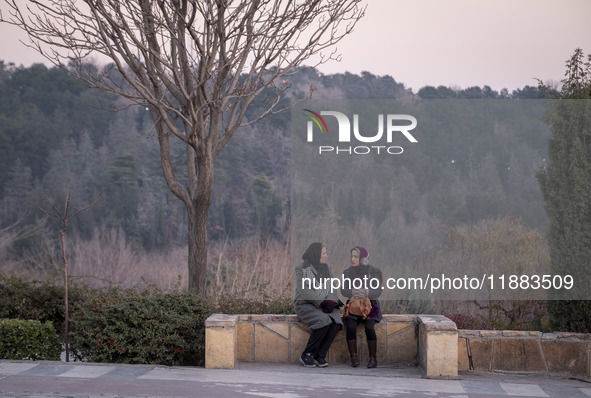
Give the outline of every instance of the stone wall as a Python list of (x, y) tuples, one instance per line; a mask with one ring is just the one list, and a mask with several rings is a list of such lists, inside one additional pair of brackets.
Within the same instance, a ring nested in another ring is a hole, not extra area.
[[(417, 364), (422, 367), (425, 377), (440, 378), (458, 377), (458, 370), (522, 372), (541, 373), (591, 377), (591, 334), (561, 333), (544, 333), (532, 331), (510, 331), (458, 330), (452, 321), (442, 315), (397, 315), (387, 314), (376, 327), (378, 342), (378, 365), (403, 364)], [(215, 314), (206, 319), (206, 368), (234, 368), (238, 362), (298, 362), (310, 334), (309, 328), (294, 315), (231, 315)], [(337, 336), (329, 352), (328, 361), (346, 363), (350, 361), (343, 329)], [(358, 349), (362, 363), (369, 361), (363, 325), (358, 328)]]
[[(238, 361), (293, 362), (297, 362), (309, 338), (310, 329), (298, 319), (297, 315), (239, 315), (237, 324), (238, 332)], [(385, 315), (383, 320), (375, 326), (378, 342), (377, 359), (379, 363), (416, 363), (418, 348), (415, 320), (413, 315)], [(328, 362), (350, 362), (344, 329), (339, 332), (332, 345), (327, 358)], [(368, 353), (365, 335), (362, 324), (358, 328), (358, 348), (361, 362), (368, 362)]]
[(558, 374), (572, 376), (590, 376), (591, 344), (591, 334), (563, 333), (545, 333), (533, 331), (499, 331), (477, 330), (458, 330), (458, 370), (527, 372)]

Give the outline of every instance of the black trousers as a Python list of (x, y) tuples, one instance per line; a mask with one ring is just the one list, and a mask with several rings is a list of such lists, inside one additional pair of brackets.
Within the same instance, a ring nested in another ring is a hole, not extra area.
[(311, 334), (306, 347), (303, 353), (310, 353), (316, 359), (325, 359), (331, 344), (341, 328), (341, 325), (333, 323), (318, 329), (312, 330)]
[(375, 331), (375, 320), (371, 319), (364, 320), (360, 317), (356, 319), (351, 317), (348, 317), (343, 319), (346, 329), (346, 340), (356, 340), (357, 326), (360, 321), (365, 323), (365, 329), (366, 337), (367, 341), (378, 340)]

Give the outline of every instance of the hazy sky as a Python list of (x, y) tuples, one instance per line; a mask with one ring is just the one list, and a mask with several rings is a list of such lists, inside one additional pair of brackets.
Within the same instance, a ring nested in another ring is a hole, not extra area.
[[(349, 72), (358, 74), (366, 70), (376, 75), (388, 75), (416, 91), (426, 85), (463, 87), (488, 85), (497, 90), (504, 88), (513, 89), (537, 84), (536, 77), (546, 81), (559, 81), (564, 77), (565, 63), (577, 47), (582, 48), (585, 54), (591, 53), (591, 0), (366, 0), (367, 9), (365, 18), (360, 21), (354, 32), (338, 45), (343, 60), (325, 65), (318, 69), (325, 74)], [(6, 24), (0, 24), (0, 60), (28, 66), (33, 62), (43, 62), (42, 58), (18, 42), (26, 36)], [(7, 7), (0, 3), (0, 10)]]

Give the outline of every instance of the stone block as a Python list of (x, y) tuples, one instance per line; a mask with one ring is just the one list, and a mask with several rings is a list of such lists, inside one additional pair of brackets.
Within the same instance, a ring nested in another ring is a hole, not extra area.
[(406, 323), (402, 324), (387, 325), (388, 336), (387, 334), (386, 350), (387, 356), (386, 361), (389, 363), (417, 363), (418, 347), (418, 343), (415, 325)]
[(458, 330), (458, 335), (462, 337), (479, 337), (480, 335), (480, 331), (478, 330), (473, 330), (461, 329), (463, 330)]
[(540, 341), (532, 339), (496, 339), (494, 343), (493, 352), (492, 371), (511, 371), (534, 372), (542, 372), (547, 370), (546, 365), (541, 350)]
[(495, 337), (500, 336), (502, 332), (501, 331), (491, 330), (481, 330), (480, 332), (480, 336), (483, 337)]
[(584, 338), (584, 334), (579, 333), (567, 332), (555, 332), (560, 339), (582, 339)]
[(418, 315), (419, 329), (419, 363), (423, 369), (425, 377), (432, 378), (456, 378), (458, 374), (458, 333), (455, 323), (444, 316), (438, 315)]
[(415, 321), (416, 316), (411, 314), (384, 314), (381, 322), (384, 323), (414, 323)]
[(206, 319), (205, 324), (205, 328), (218, 328), (229, 327), (234, 328), (238, 321), (239, 315), (216, 314), (212, 314)]
[(350, 358), (347, 345), (345, 331), (341, 330), (337, 335), (330, 348), (327, 357), (327, 361), (331, 363), (350, 363)]
[[(289, 339), (262, 324), (254, 323), (254, 361), (273, 362), (289, 362)], [(273, 326), (279, 326), (280, 324)]]
[(218, 327), (216, 328), (206, 328), (205, 335), (206, 342), (205, 363), (205, 367), (209, 369), (216, 369), (220, 368), (231, 369), (235, 368), (237, 355), (237, 335), (236, 328), (224, 327)]
[(569, 341), (543, 341), (542, 345), (549, 372), (554, 373), (566, 374), (574, 376), (589, 376), (587, 364), (588, 362), (588, 353), (589, 343), (585, 342)]
[(237, 332), (238, 334), (237, 339), (238, 343), (237, 352), (237, 359), (240, 361), (253, 361), (254, 359), (253, 345), (254, 339), (253, 332), (254, 334), (254, 324), (249, 322), (240, 322), (237, 326)]
[(473, 370), (478, 371), (490, 371), (491, 358), (493, 345), (493, 339), (469, 339), (470, 351), (472, 358)]
[(414, 324), (402, 323), (390, 323), (386, 325), (386, 332), (388, 336), (399, 332), (404, 329), (409, 328), (407, 327), (412, 326), (414, 329)]
[(250, 321), (253, 322), (264, 322), (269, 320), (269, 315), (267, 314), (252, 314), (254, 315), (250, 315)]
[(522, 331), (504, 330), (506, 331), (502, 331), (502, 336), (507, 337), (524, 337), (528, 335), (528, 332), (526, 331)]
[(271, 330), (276, 333), (282, 337), (286, 339), (289, 339), (289, 328), (287, 323), (285, 322), (261, 322), (260, 324), (264, 327)]
[(457, 336), (457, 328), (455, 323), (446, 317), (442, 315), (418, 315), (419, 321), (422, 324), (426, 331), (431, 332), (443, 331), (446, 332), (454, 332)]
[[(375, 326), (375, 330), (377, 338), (377, 345), (376, 358), (378, 363), (385, 363), (387, 360), (387, 340), (386, 335), (387, 329), (385, 324), (381, 323), (377, 323)], [(366, 360), (369, 361), (369, 350), (368, 352), (368, 356)], [(362, 333), (365, 333), (364, 328)], [(366, 342), (367, 345), (367, 339)]]
[(298, 362), (302, 352), (305, 348), (310, 335), (309, 328), (305, 327), (305, 325), (301, 323), (293, 323), (289, 325), (290, 327), (290, 333), (289, 362)]
[(458, 370), (471, 370), (470, 367), (468, 354), (467, 343), (467, 339), (459, 336), (458, 341)]
[(451, 333), (430, 333), (424, 332), (421, 341), (424, 345), (421, 349), (421, 355), (422, 361), (421, 365), (424, 369), (425, 377), (429, 378), (448, 377), (457, 377), (458, 373), (458, 339), (457, 334)]

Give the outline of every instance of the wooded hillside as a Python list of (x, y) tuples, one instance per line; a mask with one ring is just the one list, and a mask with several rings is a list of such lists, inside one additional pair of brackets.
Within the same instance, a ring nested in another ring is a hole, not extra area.
[[(86, 88), (71, 81), (65, 71), (40, 65), (24, 68), (0, 62), (0, 232), (12, 226), (10, 243), (0, 247), (0, 262), (21, 261), (44, 249), (54, 230), (29, 202), (42, 202), (41, 192), (46, 192), (57, 204), (62, 202), (68, 187), (72, 190), (73, 207), (85, 206), (104, 194), (100, 202), (72, 222), (72, 233), (81, 239), (89, 240), (100, 231), (117, 231), (136, 251), (155, 253), (186, 245), (186, 222), (182, 203), (169, 192), (162, 176), (157, 144), (146, 109), (132, 107), (116, 113), (98, 109), (126, 105), (121, 99), (101, 91)], [(542, 231), (548, 226), (542, 198), (534, 176), (546, 159), (549, 133), (546, 129), (521, 128), (517, 127), (475, 137), (471, 131), (456, 131), (455, 142), (464, 142), (465, 146), (435, 153), (426, 153), (395, 171), (400, 185), (394, 187), (395, 201), (417, 204), (405, 207), (403, 216), (405, 228), (416, 228), (418, 224), (459, 226), (476, 224), (482, 220), (514, 216), (530, 227)], [(251, 237), (288, 243), (290, 215), (290, 112), (286, 111), (263, 120), (238, 132), (216, 159), (215, 186), (210, 213), (210, 240), (235, 243)], [(459, 90), (447, 87), (424, 87), (415, 93), (389, 76), (376, 76), (370, 73), (325, 75), (309, 70), (296, 75), (284, 99), (299, 98), (313, 86), (313, 98), (518, 99), (538, 99), (538, 89), (528, 86), (510, 93), (505, 90), (498, 92), (487, 86)], [(335, 199), (342, 221), (354, 225), (353, 215), (346, 209), (358, 198), (341, 196)], [(417, 174), (412, 170), (431, 170), (431, 174)], [(429, 227), (423, 233), (435, 233)]]

